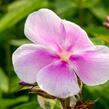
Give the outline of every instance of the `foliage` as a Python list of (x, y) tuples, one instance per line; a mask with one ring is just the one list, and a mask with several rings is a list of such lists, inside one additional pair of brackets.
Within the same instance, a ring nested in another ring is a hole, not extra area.
[[(55, 11), (58, 15), (64, 19), (67, 19), (76, 23), (80, 25), (85, 29), (92, 40), (95, 44), (104, 44), (108, 46), (109, 46), (109, 31), (104, 28), (102, 24), (109, 12), (109, 1), (107, 0), (0, 0), (0, 109), (29, 109), (31, 108), (38, 109), (42, 108), (38, 105), (38, 102), (36, 98), (38, 96), (29, 94), (25, 90), (21, 91), (20, 90), (21, 87), (18, 84), (19, 81), (14, 72), (11, 60), (11, 56), (14, 50), (19, 46), (24, 43), (30, 43), (25, 37), (23, 32), (25, 20), (27, 16), (29, 13), (44, 7), (49, 8)], [(108, 109), (109, 105), (109, 83), (105, 83), (107, 84), (95, 87), (84, 87), (84, 99), (95, 99), (99, 98), (94, 107), (94, 109)], [(52, 105), (52, 109), (57, 109), (60, 108), (51, 103)], [(50, 109), (50, 107), (47, 108)]]

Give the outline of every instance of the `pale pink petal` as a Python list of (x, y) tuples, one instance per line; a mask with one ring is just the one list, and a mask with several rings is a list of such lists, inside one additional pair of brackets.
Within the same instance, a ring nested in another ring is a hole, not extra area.
[(75, 95), (76, 94), (79, 92), (79, 87), (77, 81), (76, 76), (73, 70), (74, 69), (70, 69), (67, 63), (58, 61), (56, 62), (55, 62), (47, 66), (39, 71), (37, 75), (37, 78), (36, 78), (39, 85), (41, 89), (42, 89), (52, 95), (62, 98), (64, 98)]
[(25, 34), (32, 42), (37, 43), (43, 44), (49, 46), (53, 45), (53, 47), (60, 46), (60, 43), (63, 42), (64, 38), (65, 37), (61, 35), (62, 30), (60, 29), (62, 28), (61, 25), (61, 20), (55, 13), (48, 9), (41, 9), (38, 11), (34, 12), (28, 16), (28, 17), (25, 24)]
[(13, 57), (12, 58), (15, 71), (19, 78), (23, 81), (28, 83), (32, 83), (36, 82), (36, 75), (39, 70), (43, 67), (49, 64), (54, 60), (57, 58), (54, 53), (50, 52), (49, 51), (49, 50), (41, 46), (32, 44), (25, 44), (20, 47), (13, 53)]
[(66, 48), (73, 51), (73, 52), (77, 52), (82, 50), (82, 51), (91, 48), (89, 49), (93, 48), (94, 45), (93, 44), (89, 38), (88, 37), (86, 32), (78, 25), (72, 22), (71, 22), (64, 20), (63, 19), (62, 25), (63, 23), (64, 31), (65, 29), (64, 35), (66, 35), (65, 44), (65, 48)]
[(105, 83), (108, 79), (109, 81), (109, 48), (104, 46), (96, 46), (96, 49), (92, 51), (88, 51), (84, 53), (77, 56), (73, 56), (73, 54), (71, 58), (73, 64), (75, 65), (75, 71), (81, 80), (88, 85), (97, 85)]

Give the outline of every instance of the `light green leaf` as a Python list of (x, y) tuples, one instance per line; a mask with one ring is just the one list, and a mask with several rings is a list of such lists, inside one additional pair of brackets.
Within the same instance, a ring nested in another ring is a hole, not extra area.
[(16, 98), (12, 99), (6, 98), (8, 99), (0, 99), (0, 109), (8, 107), (14, 105), (18, 103), (25, 102), (27, 102), (28, 98), (27, 96), (23, 96)]
[(8, 91), (9, 86), (8, 88), (9, 84), (8, 78), (5, 73), (2, 69), (1, 67), (0, 69), (0, 90), (5, 91), (3, 92), (8, 92)]
[(96, 26), (91, 26), (93, 27), (86, 27), (84, 28), (88, 33), (92, 35), (95, 34), (108, 35), (109, 35), (109, 30), (104, 28), (103, 26), (98, 26), (100, 27)]
[(12, 109), (41, 109), (37, 102), (34, 101), (32, 102), (27, 103), (17, 106), (14, 108)]
[[(8, 13), (3, 16), (0, 20), (0, 32), (7, 29), (8, 28), (12, 27), (14, 25), (26, 16), (31, 12), (37, 9), (42, 7), (46, 7), (47, 5), (47, 4), (46, 0), (23, 0), (23, 2), (22, 2), (19, 0), (19, 2), (17, 1), (13, 2), (9, 7), (8, 5)], [(15, 5), (16, 7), (17, 8), (14, 7)]]
[(90, 8), (90, 10), (95, 16), (101, 20), (105, 19), (105, 18), (108, 14), (109, 13), (105, 10), (106, 9), (102, 7), (104, 6), (98, 6), (100, 7), (95, 6), (92, 8)]
[(59, 100), (55, 99), (48, 99), (41, 96), (36, 97), (38, 98), (38, 103), (39, 103), (41, 108), (44, 109), (61, 109), (62, 108), (60, 103)]
[[(108, 94), (109, 94), (109, 82), (107, 82), (106, 84), (103, 85), (100, 85), (100, 86), (93, 86), (93, 87), (88, 87), (88, 86), (85, 86), (85, 89), (88, 91), (88, 95), (86, 93), (84, 89), (84, 95), (86, 97), (86, 99), (93, 99), (95, 100), (98, 99), (97, 102), (100, 105), (104, 107), (104, 109), (108, 109), (109, 106), (109, 97)], [(96, 108), (93, 108), (96, 109)], [(96, 107), (96, 106), (95, 107)], [(97, 106), (98, 107), (98, 106)], [(100, 109), (101, 109), (101, 108)]]
[(25, 39), (20, 39), (18, 40), (11, 40), (10, 43), (11, 45), (18, 46), (25, 44), (30, 43), (30, 41)]
[(102, 40), (97, 38), (91, 38), (92, 42), (97, 45), (104, 45), (106, 43)]

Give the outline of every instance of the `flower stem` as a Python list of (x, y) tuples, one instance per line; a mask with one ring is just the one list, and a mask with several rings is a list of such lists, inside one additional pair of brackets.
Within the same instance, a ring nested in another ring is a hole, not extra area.
[(60, 98), (61, 104), (63, 109), (67, 109), (65, 100), (61, 99)]

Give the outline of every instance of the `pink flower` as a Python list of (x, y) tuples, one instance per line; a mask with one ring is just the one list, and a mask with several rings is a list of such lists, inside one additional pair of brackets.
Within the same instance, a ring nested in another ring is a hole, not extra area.
[(76, 94), (80, 91), (79, 86), (77, 81), (77, 77), (86, 84), (92, 86), (102, 84), (106, 82), (109, 78), (109, 48), (105, 46), (96, 45), (98, 46), (96, 46), (91, 42), (86, 33), (83, 29), (74, 23), (64, 20), (59, 18), (55, 13), (48, 9), (40, 9), (40, 10), (29, 15), (26, 21), (25, 26), (25, 34), (29, 40), (30, 40), (34, 43), (32, 44), (25, 44), (20, 47), (13, 53), (13, 57), (12, 57), (14, 68), (19, 78), (23, 81), (29, 83), (33, 83), (37, 82), (40, 88), (45, 91), (52, 95), (62, 98), (64, 98), (75, 95)]

